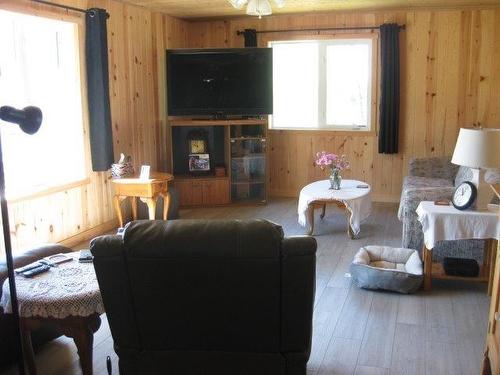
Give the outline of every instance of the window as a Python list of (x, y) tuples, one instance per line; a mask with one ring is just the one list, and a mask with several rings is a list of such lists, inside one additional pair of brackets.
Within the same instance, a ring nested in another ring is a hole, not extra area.
[(78, 26), (74, 23), (26, 15), (0, 10), (0, 105), (9, 105), (19, 108), (31, 105), (39, 106), (44, 114), (41, 129), (34, 135), (26, 135), (16, 125), (9, 126), (4, 124), (0, 127), (4, 157), (6, 184), (6, 195), (10, 200), (59, 186), (85, 180), (86, 174), (79, 54)]
[(276, 41), (268, 43), (273, 49), (273, 96), (274, 107), (270, 122), (272, 128), (293, 129), (362, 130), (370, 130), (374, 107), (372, 101), (375, 74), (373, 53), (375, 41), (371, 38), (358, 38), (323, 40), (283, 41)]

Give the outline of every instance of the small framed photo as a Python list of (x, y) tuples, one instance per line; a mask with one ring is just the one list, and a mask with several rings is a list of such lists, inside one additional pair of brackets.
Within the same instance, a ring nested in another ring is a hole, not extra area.
[(192, 172), (205, 172), (210, 171), (210, 167), (209, 154), (190, 154), (189, 157), (189, 171)]
[(138, 177), (142, 180), (146, 180), (150, 178), (150, 166), (148, 165), (142, 165), (141, 168), (140, 177)]

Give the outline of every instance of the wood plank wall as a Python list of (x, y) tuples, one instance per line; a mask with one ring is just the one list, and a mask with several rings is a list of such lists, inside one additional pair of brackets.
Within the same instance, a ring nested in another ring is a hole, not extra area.
[[(166, 153), (165, 132), (166, 121), (164, 107), (164, 50), (168, 47), (183, 47), (187, 40), (186, 22), (113, 0), (57, 0), (61, 4), (83, 8), (98, 7), (107, 9), (109, 14), (108, 29), (111, 105), (115, 158), (122, 152), (133, 157), (134, 165), (150, 164), (153, 169), (165, 169), (167, 164), (165, 157)], [(89, 183), (62, 191), (9, 204), (12, 239), (14, 249), (26, 248), (38, 243), (66, 241), (69, 245), (94, 236), (117, 226), (112, 200), (112, 189), (109, 179), (109, 173), (94, 173), (89, 170)], [(82, 14), (20, 0), (0, 0), (0, 9), (16, 10), (35, 15), (54, 17), (82, 23), (84, 19)]]
[[(166, 48), (195, 47), (241, 47), (243, 40), (235, 34), (236, 30), (251, 27), (259, 29), (374, 25), (390, 21), (408, 25), (401, 38), (402, 78), (401, 152), (396, 156), (378, 155), (376, 136), (350, 135), (331, 133), (287, 131), (272, 131), (270, 140), (271, 194), (294, 196), (306, 182), (324, 177), (324, 173), (313, 167), (312, 160), (315, 152), (324, 149), (348, 154), (354, 168), (344, 176), (362, 179), (373, 184), (375, 200), (395, 200), (399, 197), (401, 183), (409, 157), (451, 154), (459, 127), (469, 125), (500, 127), (500, 16), (500, 8), (483, 9), (398, 11), (388, 12), (361, 12), (266, 17), (261, 20), (254, 18), (191, 22), (185, 21), (112, 0), (57, 0), (62, 4), (85, 8), (96, 6), (107, 9), (111, 16), (108, 23), (111, 105), (116, 158), (120, 152), (133, 155), (135, 165), (150, 164), (156, 169), (163, 170), (167, 167), (168, 150), (165, 107), (165, 69), (164, 52)], [(107, 173), (93, 173), (89, 171), (89, 183), (61, 191), (10, 204), (10, 218), (14, 249), (25, 248), (37, 243), (65, 241), (69, 244), (91, 237), (117, 224), (111, 201), (112, 191)], [(0, 0), (0, 8), (83, 22), (82, 15), (22, 0)]]
[[(357, 12), (336, 12), (321, 14), (264, 17), (260, 21), (256, 18), (246, 18), (193, 22), (189, 24), (188, 45), (193, 48), (212, 47), (243, 47), (243, 38), (236, 35), (236, 31), (251, 27), (258, 30), (380, 25), (385, 22), (395, 22), (406, 25), (406, 31), (401, 33), (401, 117), (400, 152), (396, 155), (378, 155), (376, 135), (346, 134), (332, 132), (270, 131), (270, 190), (273, 195), (296, 196), (301, 187), (311, 181), (325, 177), (325, 173), (313, 167), (313, 157), (317, 151), (326, 150), (347, 154), (353, 167), (344, 177), (364, 180), (372, 184), (374, 199), (384, 201), (398, 201), (403, 177), (406, 173), (408, 160), (414, 156), (439, 156), (452, 154), (459, 128), (465, 126), (500, 127), (500, 7), (489, 8), (431, 9), (404, 11)], [(259, 45), (265, 46), (263, 34), (259, 34)]]

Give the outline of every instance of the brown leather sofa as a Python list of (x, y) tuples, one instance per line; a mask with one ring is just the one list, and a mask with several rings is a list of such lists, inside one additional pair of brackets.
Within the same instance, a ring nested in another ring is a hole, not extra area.
[(265, 220), (200, 221), (196, 220), (175, 220), (171, 221), (136, 221), (127, 225), (123, 236), (103, 236), (94, 240), (91, 245), (97, 275), (119, 362), (120, 374), (259, 375), (305, 375), (307, 362), (310, 354), (315, 278), (315, 263), (316, 241), (311, 236), (284, 238), (282, 227)]
[[(0, 306), (0, 368), (10, 364), (15, 360), (16, 351), (12, 344), (14, 341), (15, 330), (17, 329), (13, 323), (12, 314), (4, 314)], [(60, 253), (66, 253), (74, 251), (64, 246), (55, 244), (46, 244), (19, 253), (14, 255), (14, 267), (18, 268), (48, 256)], [(50, 324), (44, 324), (36, 331), (32, 333), (32, 340), (35, 351), (44, 343), (58, 337), (62, 334), (56, 327)], [(0, 298), (2, 294), (1, 287), (8, 276), (5, 259), (0, 259)]]

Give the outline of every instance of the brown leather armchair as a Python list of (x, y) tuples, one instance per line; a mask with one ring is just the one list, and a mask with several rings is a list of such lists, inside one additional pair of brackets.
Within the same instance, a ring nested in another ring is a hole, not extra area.
[[(15, 349), (12, 345), (17, 327), (13, 323), (12, 314), (4, 314), (0, 307), (0, 368), (12, 363), (16, 355)], [(60, 253), (66, 253), (74, 251), (64, 246), (56, 244), (46, 244), (25, 251), (14, 254), (14, 267), (18, 268), (48, 256)], [(32, 333), (32, 342), (35, 350), (44, 343), (62, 335), (62, 333), (54, 326), (50, 324), (44, 324), (37, 330)], [(5, 259), (0, 259), (0, 298), (2, 294), (2, 289), (1, 287), (8, 276), (6, 263)]]
[(266, 220), (218, 221), (175, 220), (171, 221), (136, 221), (127, 225), (123, 236), (105, 236), (95, 239), (91, 245), (95, 267), (116, 350), (119, 357), (120, 374), (188, 374), (245, 375), (306, 374), (306, 367), (310, 352), (315, 281), (315, 263), (316, 241), (311, 237), (284, 238), (282, 228)]

